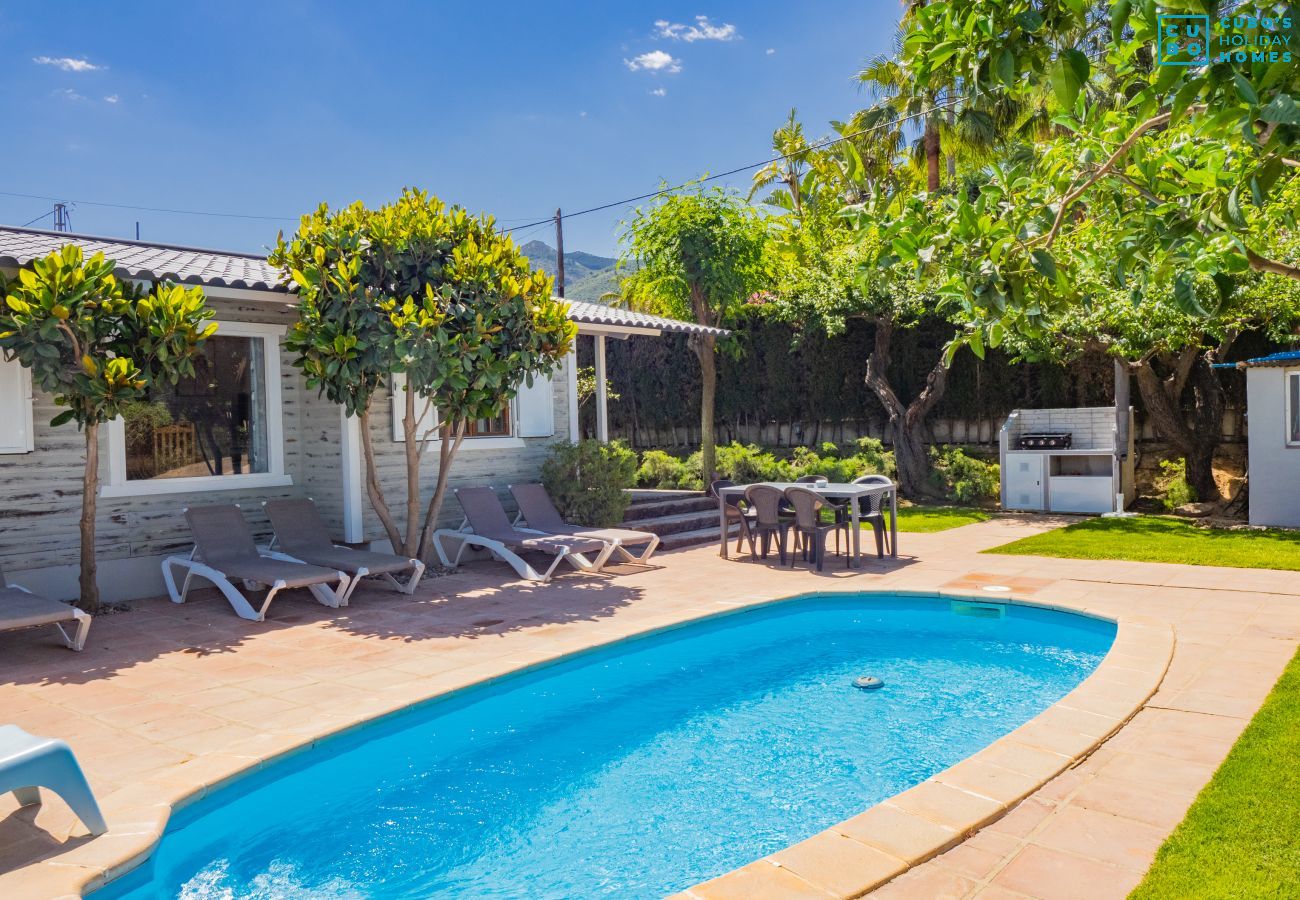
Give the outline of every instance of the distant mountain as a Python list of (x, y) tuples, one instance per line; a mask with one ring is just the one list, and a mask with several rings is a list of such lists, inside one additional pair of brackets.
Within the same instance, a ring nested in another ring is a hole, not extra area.
[[(566, 299), (596, 303), (609, 302), (603, 298), (608, 294), (617, 293), (619, 288), (619, 277), (616, 269), (610, 268), (602, 270), (595, 271), (578, 281), (566, 285)], [(567, 259), (566, 261), (566, 277), (567, 275)]]
[[(567, 251), (565, 255), (565, 289), (595, 273), (613, 269), (616, 259), (596, 255), (580, 251)], [(545, 271), (553, 276), (557, 275), (557, 254), (555, 249), (540, 240), (533, 240), (522, 246), (521, 250), (530, 260), (534, 266)]]

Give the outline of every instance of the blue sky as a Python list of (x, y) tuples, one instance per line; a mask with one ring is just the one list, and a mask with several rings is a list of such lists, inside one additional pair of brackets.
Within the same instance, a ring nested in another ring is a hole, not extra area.
[[(251, 251), (261, 250), (316, 203), (383, 202), (411, 184), (514, 225), (651, 191), (664, 179), (672, 183), (763, 159), (770, 151), (770, 134), (794, 105), (814, 135), (866, 102), (850, 76), (866, 58), (890, 50), (900, 7), (897, 0), (712, 3), (237, 2), (80, 2), (8, 4), (0, 8), (0, 119), (5, 123), (0, 192), (0, 222), (20, 225), (51, 209), (51, 202), (8, 194), (286, 218), (266, 219), (183, 215), (77, 204), (71, 214), (75, 231), (131, 237), (138, 219), (145, 239)], [(612, 254), (624, 208), (566, 220), (566, 247)], [(553, 241), (549, 227), (516, 234)]]

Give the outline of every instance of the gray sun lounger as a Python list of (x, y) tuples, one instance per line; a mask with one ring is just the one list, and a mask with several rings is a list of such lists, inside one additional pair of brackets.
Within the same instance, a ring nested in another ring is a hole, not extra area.
[[(0, 632), (53, 624), (59, 632), (66, 646), (75, 651), (82, 651), (93, 619), (89, 614), (71, 605), (35, 594), (17, 585), (8, 584), (3, 569), (0, 567)], [(65, 623), (74, 626), (75, 630), (71, 635), (64, 628)]]
[[(275, 541), (267, 555), (292, 561), (344, 571), (351, 576), (351, 582), (341, 596), (341, 605), (346, 606), (363, 577), (375, 575), (381, 576), (398, 590), (408, 595), (414, 592), (425, 570), (425, 565), (418, 560), (385, 553), (360, 550), (335, 544), (314, 502), (310, 498), (264, 501), (263, 506), (275, 532)], [(409, 572), (405, 583), (398, 581), (394, 573)]]
[[(172, 602), (184, 603), (194, 576), (206, 578), (221, 591), (240, 617), (261, 622), (273, 598), (283, 589), (307, 587), (320, 603), (331, 608), (338, 608), (349, 584), (349, 576), (338, 569), (305, 564), (265, 555), (259, 550), (238, 506), (233, 504), (187, 508), (183, 510), (196, 545), (189, 556), (170, 556), (162, 561), (162, 570)], [(248, 588), (263, 584), (269, 591), (260, 606), (256, 609), (234, 585), (234, 581), (243, 581)], [(176, 567), (186, 571), (182, 588), (177, 590), (174, 574)]]
[[(457, 566), (467, 546), (482, 547), (512, 567), (521, 577), (547, 583), (561, 562), (565, 562), (582, 571), (599, 571), (612, 551), (612, 545), (592, 539), (552, 535), (536, 529), (522, 529), (514, 527), (491, 486), (456, 489), (455, 494), (465, 514), (465, 523), (461, 529), (440, 529), (433, 534), (433, 544), (443, 564), (452, 567)], [(539, 573), (518, 554), (522, 551), (535, 551), (553, 555), (553, 560), (545, 572)], [(459, 544), (453, 559), (447, 556), (442, 542), (446, 539), (456, 540)], [(599, 554), (594, 562), (586, 558), (587, 552)]]
[[(509, 485), (509, 489), (518, 506), (521, 519), (531, 528), (553, 534), (594, 539), (611, 545), (614, 552), (625, 561), (644, 566), (660, 543), (660, 537), (654, 533), (620, 528), (591, 528), (567, 523), (555, 506), (544, 486), (537, 483), (518, 485)], [(626, 547), (646, 544), (640, 556), (631, 552)]]

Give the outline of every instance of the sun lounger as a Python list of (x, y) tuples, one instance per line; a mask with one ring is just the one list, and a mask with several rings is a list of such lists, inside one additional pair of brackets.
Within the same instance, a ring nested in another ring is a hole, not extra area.
[[(24, 588), (7, 583), (3, 569), (0, 567), (0, 632), (44, 625), (54, 625), (58, 630), (65, 644), (74, 651), (82, 651), (93, 618), (89, 614), (71, 605), (31, 593)], [(75, 625), (75, 632), (70, 636), (64, 627), (65, 622)]]
[[(660, 537), (654, 533), (620, 528), (591, 528), (567, 523), (557, 509), (543, 485), (533, 483), (520, 485), (510, 485), (509, 489), (519, 507), (520, 515), (530, 528), (553, 534), (593, 539), (612, 545), (614, 553), (624, 560), (639, 565), (645, 565), (660, 543)], [(640, 556), (631, 552), (626, 547), (646, 544)]]
[[(275, 533), (275, 542), (268, 554), (277, 558), (344, 571), (351, 576), (351, 582), (340, 598), (340, 605), (346, 606), (363, 576), (380, 575), (398, 590), (408, 595), (414, 592), (426, 567), (421, 561), (391, 554), (361, 550), (335, 544), (312, 499), (288, 499), (263, 502), (264, 507)], [(409, 572), (405, 583), (399, 582), (393, 574)]]
[(22, 807), (41, 803), (38, 787), (44, 787), (58, 794), (82, 821), (93, 836), (103, 835), (107, 830), (107, 826), (93, 794), (71, 749), (64, 741), (34, 736), (14, 725), (0, 725), (0, 794), (12, 792)]
[[(521, 577), (546, 583), (562, 561), (584, 571), (598, 571), (613, 550), (611, 545), (591, 539), (551, 535), (535, 529), (521, 529), (513, 526), (495, 493), (489, 486), (456, 489), (455, 494), (464, 512), (469, 530), (440, 529), (433, 534), (434, 547), (444, 565), (456, 567), (467, 546), (482, 547), (511, 566)], [(553, 555), (553, 560), (544, 573), (539, 573), (518, 554), (522, 551), (536, 551)], [(447, 556), (443, 543), (447, 538), (460, 542), (453, 559)], [(594, 562), (585, 558), (587, 553), (599, 554)]]
[[(269, 605), (278, 592), (287, 588), (307, 587), (324, 606), (338, 608), (349, 583), (349, 577), (342, 571), (266, 556), (259, 550), (237, 504), (223, 504), (201, 507), (185, 508), (184, 513), (196, 545), (189, 556), (170, 556), (162, 561), (162, 570), (170, 597), (174, 603), (184, 603), (194, 576), (206, 578), (222, 592), (239, 616), (255, 621), (263, 621)], [(269, 592), (256, 610), (235, 586), (233, 581), (242, 581), (250, 590), (257, 585), (265, 585)], [(186, 571), (182, 589), (177, 590), (174, 575), (175, 567)]]

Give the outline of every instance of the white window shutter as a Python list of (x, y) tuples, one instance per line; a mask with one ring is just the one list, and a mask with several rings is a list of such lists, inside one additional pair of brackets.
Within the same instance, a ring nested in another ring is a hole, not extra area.
[(539, 376), (534, 378), (533, 384), (529, 386), (526, 380), (519, 385), (516, 404), (518, 415), (518, 436), (522, 438), (535, 437), (550, 437), (555, 433), (554, 398), (552, 382), (550, 378)]
[[(406, 387), (406, 374), (394, 372), (391, 376), (392, 386), (391, 399), (391, 418), (392, 438), (394, 442), (405, 443), (403, 423), (405, 415)], [(436, 432), (438, 420), (437, 410), (427, 403), (424, 399), (416, 397), (416, 413), (423, 416), (420, 424), (425, 430), (421, 437), (427, 436), (436, 439), (437, 435), (429, 432)]]
[(7, 361), (0, 357), (0, 424), (0, 454), (16, 454), (30, 452), (34, 449), (33, 407), (30, 372), (17, 361)]

